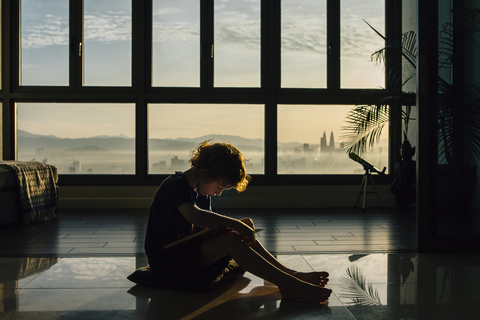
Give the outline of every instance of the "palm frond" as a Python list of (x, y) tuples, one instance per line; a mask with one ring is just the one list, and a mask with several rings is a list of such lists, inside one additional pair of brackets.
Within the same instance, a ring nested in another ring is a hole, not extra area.
[(465, 165), (476, 164), (476, 160), (480, 158), (480, 86), (473, 84), (467, 84), (460, 88), (457, 86), (448, 84), (447, 81), (439, 80), (441, 95), (439, 96), (438, 121), (438, 134), (439, 146), (438, 153), (440, 162), (459, 165)]
[(371, 55), (372, 62), (373, 61), (384, 63), (385, 59), (385, 52), (387, 48), (392, 48), (400, 52), (407, 62), (416, 68), (416, 35), (413, 31), (407, 32), (402, 35), (401, 41), (393, 41), (387, 38), (370, 24), (365, 20), (363, 20), (370, 28), (386, 42), (386, 46), (383, 48), (378, 50)]
[(386, 53), (386, 47), (379, 49), (370, 55), (370, 59), (376, 66), (383, 65), (385, 61), (386, 57), (385, 51)]
[[(346, 125), (341, 128), (345, 133), (340, 137), (343, 147), (347, 153), (353, 152), (361, 156), (370, 148), (373, 148), (376, 142), (380, 139), (383, 129), (390, 123), (394, 125), (400, 125), (402, 120), (407, 130), (410, 117), (410, 107), (415, 104), (415, 93), (382, 91), (374, 94), (366, 92), (359, 97), (359, 102), (368, 101), (375, 101), (375, 104), (356, 106), (350, 110), (345, 119)], [(406, 106), (405, 110), (401, 109), (401, 114), (393, 119), (390, 112), (392, 107), (398, 108), (400, 106)]]
[(372, 306), (377, 306), (382, 305), (378, 292), (373, 286), (372, 283), (368, 283), (367, 280), (362, 271), (357, 265), (352, 265), (346, 269), (344, 275), (340, 279), (341, 282), (340, 287), (345, 293), (339, 294), (344, 298), (350, 299), (352, 302), (348, 303), (351, 305)]
[(347, 118), (345, 121), (348, 125), (341, 128), (348, 133), (341, 136), (343, 143), (347, 153), (353, 152), (359, 154), (360, 156), (367, 151), (367, 147), (372, 148), (381, 135), (383, 129), (389, 122), (389, 105), (370, 105), (368, 106), (356, 106), (347, 114)]
[(412, 66), (412, 67), (416, 68), (416, 61), (417, 53), (418, 49), (417, 48), (416, 33), (413, 31), (407, 31), (409, 32), (405, 32), (402, 36), (402, 41), (401, 48), (402, 54), (406, 59)]
[(470, 42), (474, 45), (476, 46), (475, 40), (474, 39), (474, 35), (478, 32), (480, 32), (480, 9), (473, 8), (469, 8), (469, 9), (465, 11), (464, 19), (465, 31), (465, 40), (466, 42)]

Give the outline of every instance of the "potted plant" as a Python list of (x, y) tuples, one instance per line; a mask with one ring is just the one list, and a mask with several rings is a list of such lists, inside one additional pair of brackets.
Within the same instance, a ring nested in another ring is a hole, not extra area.
[[(480, 31), (480, 9), (465, 9), (463, 23), (461, 34), (454, 29), (455, 25), (450, 22), (445, 22), (439, 32), (438, 78), (438, 147), (439, 199), (453, 199), (440, 205), (447, 207), (470, 203), (476, 184), (476, 172), (477, 164), (480, 159), (480, 86), (474, 83), (467, 83), (463, 78), (451, 80), (449, 76), (454, 68), (465, 69), (462, 59), (458, 59), (470, 45), (476, 45), (474, 38)], [(407, 133), (411, 107), (415, 102), (415, 95), (400, 90), (391, 92), (381, 90), (370, 96), (360, 95), (359, 102), (367, 105), (354, 107), (347, 115), (344, 137), (346, 153), (355, 152), (361, 153), (372, 147), (380, 139), (381, 129), (390, 122), (394, 125), (404, 124), (404, 137)], [(400, 42), (395, 42), (388, 39), (367, 23), (375, 32), (385, 40), (386, 46), (371, 55), (373, 61), (384, 63), (386, 49), (391, 48), (400, 52), (407, 62), (416, 70), (416, 56), (417, 50), (415, 33), (411, 31), (404, 34)], [(409, 76), (402, 84), (413, 78)]]

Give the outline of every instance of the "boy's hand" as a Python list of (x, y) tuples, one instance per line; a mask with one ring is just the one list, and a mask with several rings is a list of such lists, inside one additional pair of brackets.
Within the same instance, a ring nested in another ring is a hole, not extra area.
[(255, 238), (255, 234), (253, 222), (250, 218), (245, 218), (240, 220), (242, 222), (240, 227), (236, 230), (244, 242), (248, 244), (249, 245), (253, 244), (256, 240)]

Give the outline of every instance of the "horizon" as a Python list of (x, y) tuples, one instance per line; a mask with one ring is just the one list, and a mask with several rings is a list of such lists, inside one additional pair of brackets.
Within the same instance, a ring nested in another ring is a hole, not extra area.
[[(134, 137), (130, 137), (123, 134), (113, 136), (111, 135), (102, 135), (86, 137), (69, 138), (67, 137), (59, 137), (55, 135), (45, 135), (34, 133), (24, 130), (18, 129), (17, 132), (21, 131), (27, 135), (18, 135), (18, 137), (27, 138), (30, 136), (37, 137), (44, 137), (48, 138), (50, 137), (58, 139), (83, 140), (81, 139), (110, 138), (136, 139)], [(264, 138), (248, 138), (240, 136), (235, 135), (217, 134), (212, 133), (197, 137), (189, 138), (185, 137), (169, 138), (149, 138), (149, 140), (183, 140), (188, 141), (206, 138), (213, 136), (226, 137), (239, 138), (247, 140), (260, 140), (264, 141)], [(287, 144), (297, 144), (302, 145), (306, 142), (292, 141), (284, 142), (278, 141), (278, 143)], [(324, 131), (327, 135), (327, 140), (329, 143), (330, 134)], [(389, 140), (387, 139), (379, 139), (380, 142)], [(307, 143), (310, 145), (316, 145), (317, 143)], [(338, 140), (335, 140), (335, 143), (339, 145)]]

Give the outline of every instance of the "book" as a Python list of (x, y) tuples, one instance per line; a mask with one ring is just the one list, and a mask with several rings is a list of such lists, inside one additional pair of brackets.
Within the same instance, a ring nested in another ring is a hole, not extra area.
[[(197, 241), (201, 241), (229, 231), (232, 229), (220, 226), (214, 226), (216, 227), (209, 228), (195, 233), (172, 242), (164, 246), (164, 250), (172, 249), (173, 248), (183, 246)], [(255, 233), (265, 230), (263, 229), (255, 229)]]

